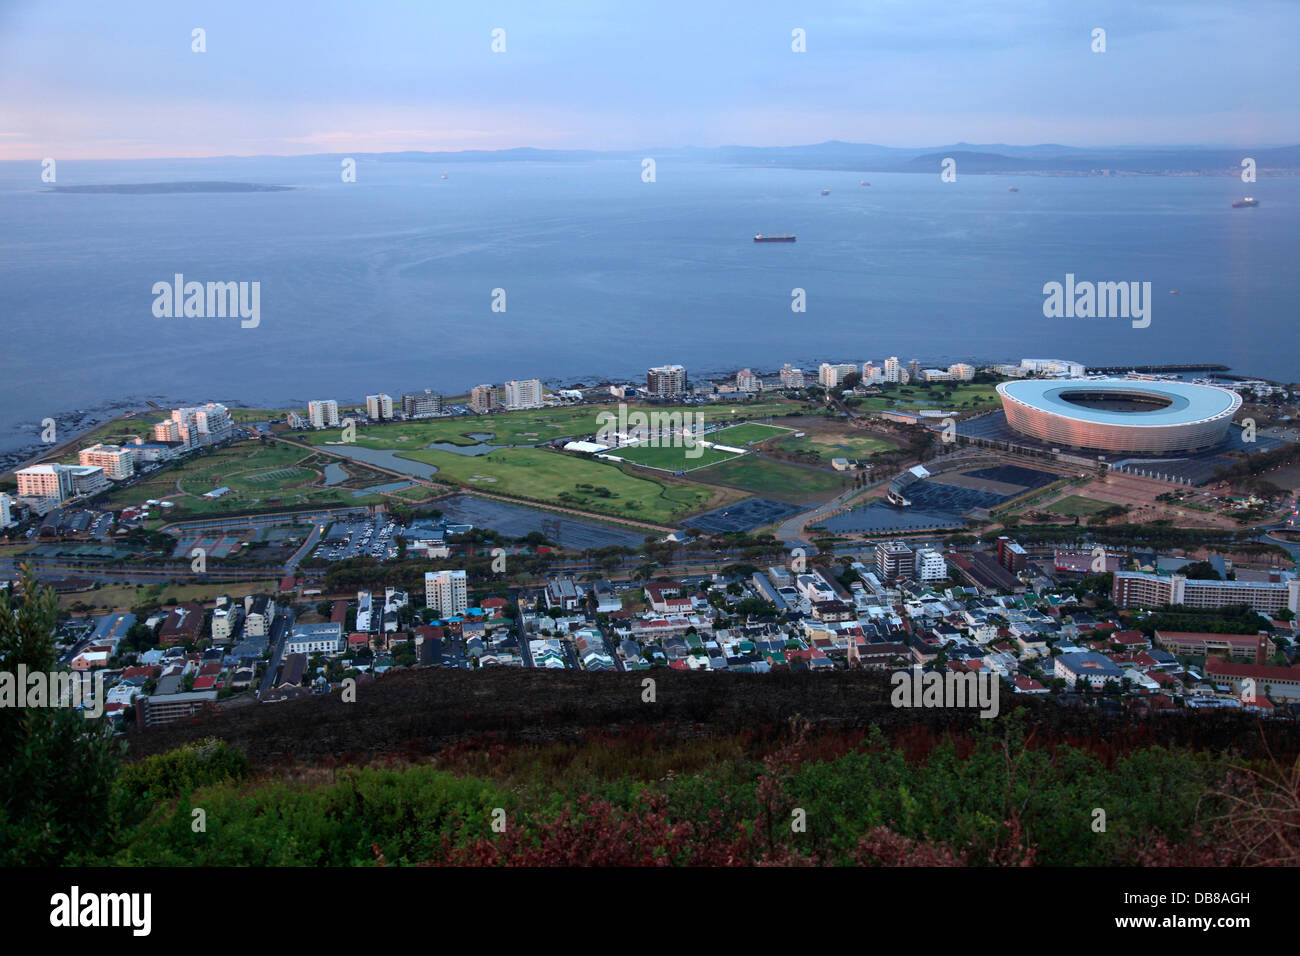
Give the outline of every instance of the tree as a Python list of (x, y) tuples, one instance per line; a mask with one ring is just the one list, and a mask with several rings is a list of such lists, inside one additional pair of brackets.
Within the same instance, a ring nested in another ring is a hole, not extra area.
[[(0, 865), (58, 865), (75, 852), (94, 853), (104, 845), (112, 783), (117, 773), (117, 748), (102, 721), (87, 718), (69, 707), (0, 707)], [(56, 591), (38, 583), (29, 565), (22, 565), (21, 604), (7, 591), (0, 591), (0, 669), (14, 673), (21, 664), (28, 673), (53, 673), (57, 665), (54, 635), (58, 615)]]

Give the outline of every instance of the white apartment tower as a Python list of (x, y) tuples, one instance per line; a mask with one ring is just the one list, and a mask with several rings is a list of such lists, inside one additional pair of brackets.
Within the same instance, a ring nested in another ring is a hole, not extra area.
[(313, 427), (320, 429), (330, 427), (338, 427), (339, 423), (338, 404), (335, 400), (315, 400), (309, 402), (307, 407), (309, 424)]
[(386, 394), (380, 394), (366, 396), (366, 406), (368, 418), (373, 421), (380, 421), (393, 420), (393, 405), (391, 397)]
[(468, 606), (466, 571), (462, 570), (425, 572), (425, 588), (426, 604), (440, 619), (464, 613)]
[(527, 409), (543, 407), (542, 386), (538, 379), (506, 382), (504, 388), (504, 404), (507, 409)]
[(818, 383), (827, 388), (832, 388), (840, 386), (848, 375), (858, 372), (857, 364), (838, 364), (822, 363), (819, 369)]
[(784, 364), (779, 374), (779, 379), (783, 387), (788, 388), (801, 388), (805, 386), (804, 376), (801, 368), (794, 368), (788, 364)]

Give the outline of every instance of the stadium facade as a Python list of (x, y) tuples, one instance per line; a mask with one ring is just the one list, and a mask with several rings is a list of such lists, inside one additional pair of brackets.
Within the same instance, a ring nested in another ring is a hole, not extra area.
[(1008, 424), (1020, 433), (1061, 447), (1123, 453), (1187, 453), (1213, 448), (1224, 441), (1233, 418), (1243, 401), (1235, 392), (1220, 387), (1170, 381), (1146, 381), (1122, 379), (1028, 380), (1004, 382), (997, 386)]

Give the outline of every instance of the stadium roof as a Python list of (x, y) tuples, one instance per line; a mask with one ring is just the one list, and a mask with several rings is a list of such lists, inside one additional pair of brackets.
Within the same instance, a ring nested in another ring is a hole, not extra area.
[[(1059, 416), (1092, 423), (1136, 427), (1155, 427), (1191, 424), (1232, 414), (1242, 402), (1235, 392), (1219, 387), (1181, 382), (1116, 379), (1075, 379), (1071, 380), (1025, 380), (1004, 382), (997, 387), (1003, 394), (1026, 405), (1045, 410)], [(1077, 405), (1065, 399), (1066, 393), (1103, 392), (1155, 396), (1169, 402), (1166, 407), (1139, 411), (1111, 411)]]

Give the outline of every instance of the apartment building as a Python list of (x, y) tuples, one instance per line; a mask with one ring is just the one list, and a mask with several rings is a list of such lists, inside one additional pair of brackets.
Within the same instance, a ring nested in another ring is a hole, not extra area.
[(238, 633), (244, 617), (244, 609), (240, 606), (226, 604), (213, 610), (211, 625), (212, 641), (217, 644), (230, 644)]
[(474, 386), (471, 392), (471, 398), (469, 404), (469, 408), (476, 413), (485, 414), (502, 409), (504, 402), (504, 391), (501, 387), (488, 384)]
[(886, 380), (885, 369), (881, 366), (877, 366), (871, 361), (867, 361), (862, 367), (862, 384), (871, 385), (883, 384)]
[(737, 373), (736, 380), (736, 387), (739, 392), (752, 393), (761, 392), (762, 388), (761, 378), (750, 369), (746, 368)]
[(403, 414), (408, 419), (414, 419), (434, 417), (441, 415), (443, 411), (443, 396), (429, 389), (425, 389), (421, 392), (415, 393), (403, 393), (401, 401)]
[(818, 383), (826, 388), (834, 388), (840, 386), (848, 375), (858, 373), (858, 366), (854, 364), (842, 364), (822, 363), (819, 368)]
[(68, 466), (55, 464), (42, 464), (19, 469), (14, 472), (18, 485), (17, 489), (19, 497), (50, 499), (61, 502), (74, 494), (72, 468)]
[(948, 577), (948, 569), (942, 553), (936, 550), (922, 547), (914, 552), (914, 575), (917, 580), (923, 583), (934, 581), (943, 580)]
[(1018, 573), (1025, 570), (1027, 563), (1027, 552), (1019, 543), (1006, 536), (1000, 536), (997, 543), (997, 561), (1005, 568), (1013, 573)]
[(536, 379), (506, 382), (504, 388), (504, 405), (507, 410), (514, 410), (538, 408), (544, 406), (542, 385), (540, 381)]
[(330, 655), (341, 653), (345, 648), (341, 623), (319, 623), (295, 625), (285, 644), (285, 655), (296, 654), (310, 655), (316, 653)]
[(876, 573), (881, 580), (890, 580), (913, 575), (915, 568), (915, 555), (911, 548), (900, 540), (878, 542), (875, 549)]
[(135, 455), (132, 449), (120, 446), (97, 444), (79, 450), (78, 459), (80, 465), (90, 467), (100, 467), (107, 479), (118, 481), (132, 477), (135, 472)]
[(1195, 608), (1215, 608), (1244, 604), (1261, 614), (1273, 614), (1285, 608), (1300, 615), (1300, 580), (1284, 572), (1274, 575), (1276, 580), (1252, 581), (1195, 580), (1179, 574), (1163, 575), (1146, 572), (1116, 571), (1114, 577), (1112, 598), (1118, 607), (1159, 607), (1167, 605), (1182, 605)]
[(802, 388), (806, 385), (804, 374), (802, 369), (793, 367), (788, 364), (784, 364), (779, 374), (779, 380), (782, 387), (789, 388)]
[(263, 637), (268, 635), (276, 612), (276, 606), (273, 600), (267, 595), (250, 595), (245, 598), (244, 604), (245, 618), (245, 637)]
[(464, 570), (429, 572), (425, 573), (425, 587), (426, 605), (442, 618), (463, 614), (468, 606), (467, 578)]
[(338, 427), (340, 422), (337, 401), (331, 400), (310, 400), (307, 407), (309, 424), (314, 428)]
[(887, 358), (884, 362), (884, 373), (885, 381), (889, 383), (900, 383), (901, 368), (899, 360), (896, 356)]
[(16, 500), (4, 492), (0, 492), (0, 529), (8, 528), (17, 523), (13, 517), (13, 507)]
[(963, 363), (957, 363), (948, 367), (948, 373), (951, 379), (958, 381), (969, 381), (973, 379), (976, 373), (976, 369), (971, 365)]
[(1021, 359), (1020, 367), (1026, 374), (1040, 374), (1070, 378), (1082, 378), (1086, 373), (1086, 366), (1080, 363), (1066, 360), (1054, 359)]
[(138, 713), (144, 718), (141, 722), (144, 727), (151, 727), (172, 722), (186, 718), (200, 711), (209, 704), (214, 704), (218, 695), (217, 690), (209, 690), (142, 697), (138, 699)]
[(660, 366), (647, 369), (647, 396), (654, 399), (678, 398), (684, 396), (686, 392), (687, 376), (686, 369), (681, 365)]
[(154, 425), (154, 440), (181, 444), (186, 450), (216, 444), (230, 439), (233, 435), (234, 424), (226, 405), (210, 402), (201, 406), (174, 408), (169, 419)]
[(391, 421), (393, 417), (393, 402), (389, 395), (382, 393), (366, 396), (367, 417), (373, 421)]

